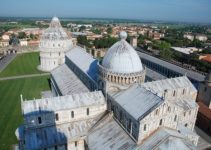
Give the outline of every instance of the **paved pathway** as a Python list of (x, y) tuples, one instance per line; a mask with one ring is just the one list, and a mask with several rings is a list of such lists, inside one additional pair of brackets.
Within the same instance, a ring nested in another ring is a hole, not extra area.
[(15, 58), (17, 54), (8, 54), (1, 59), (0, 60), (0, 72), (5, 68), (6, 68), (7, 65)]
[(199, 139), (197, 147), (198, 150), (203, 150), (209, 148), (211, 148), (211, 137), (208, 135), (203, 131), (196, 126), (195, 127), (195, 132), (200, 136)]
[(4, 77), (0, 78), (0, 81), (7, 80), (16, 79), (27, 78), (34, 77), (43, 76), (50, 75), (50, 73), (42, 73), (38, 74), (34, 74), (24, 75), (16, 76)]

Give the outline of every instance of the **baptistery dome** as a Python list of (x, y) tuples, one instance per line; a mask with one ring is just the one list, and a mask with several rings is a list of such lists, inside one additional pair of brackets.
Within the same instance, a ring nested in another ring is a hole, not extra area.
[(141, 72), (143, 69), (143, 67), (140, 59), (137, 53), (131, 45), (126, 41), (127, 35), (127, 33), (123, 31), (121, 33), (120, 31), (120, 36), (121, 40), (114, 44), (108, 51), (104, 57), (103, 61), (102, 62), (102, 66), (107, 69), (113, 72), (118, 73), (132, 73)]
[(43, 71), (50, 71), (57, 67), (65, 62), (65, 53), (73, 47), (73, 45), (72, 41), (68, 36), (68, 35), (62, 27), (58, 18), (57, 17), (53, 17), (49, 27), (45, 30), (44, 30), (40, 39), (39, 50), (40, 48), (40, 66), (37, 68)]

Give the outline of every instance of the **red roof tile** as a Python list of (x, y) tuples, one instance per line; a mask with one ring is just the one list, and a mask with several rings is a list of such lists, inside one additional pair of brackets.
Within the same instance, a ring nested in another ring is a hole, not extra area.
[(211, 109), (208, 109), (210, 108), (201, 102), (197, 102), (199, 106), (199, 113), (200, 113), (209, 119), (211, 119)]

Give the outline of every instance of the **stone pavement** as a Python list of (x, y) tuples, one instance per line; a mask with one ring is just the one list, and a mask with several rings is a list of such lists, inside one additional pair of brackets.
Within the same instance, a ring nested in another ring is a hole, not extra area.
[(200, 137), (198, 142), (197, 149), (202, 150), (204, 150), (208, 148), (211, 148), (211, 137), (208, 135), (203, 131), (196, 126), (195, 125), (195, 130), (196, 132)]
[(13, 60), (16, 56), (18, 54), (8, 54), (1, 59), (0, 60), (0, 72)]
[(0, 78), (0, 81), (7, 80), (16, 79), (27, 78), (34, 77), (43, 76), (50, 75), (50, 73), (42, 73), (38, 74), (34, 74), (24, 75), (16, 76), (4, 77)]

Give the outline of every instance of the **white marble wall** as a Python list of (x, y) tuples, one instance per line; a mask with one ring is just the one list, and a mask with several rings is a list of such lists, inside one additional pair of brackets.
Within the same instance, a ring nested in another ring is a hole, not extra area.
[[(24, 119), (25, 127), (28, 128), (39, 127), (49, 125), (60, 124), (64, 123), (77, 121), (87, 119), (92, 118), (100, 114), (104, 113), (107, 109), (107, 104), (102, 104), (104, 105), (97, 105), (82, 107), (80, 107), (72, 109), (56, 111), (57, 112), (41, 113), (41, 114), (25, 116)], [(41, 123), (39, 123), (39, 116), (41, 119)], [(87, 109), (89, 109), (89, 114), (87, 114)], [(56, 119), (56, 115), (58, 116), (58, 120)], [(74, 113), (74, 115), (71, 114)]]

